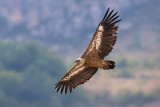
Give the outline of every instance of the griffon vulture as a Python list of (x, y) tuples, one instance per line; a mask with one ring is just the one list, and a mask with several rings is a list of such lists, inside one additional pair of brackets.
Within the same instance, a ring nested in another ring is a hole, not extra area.
[(72, 92), (72, 88), (74, 88), (79, 85), (84, 83), (88, 80), (97, 72), (98, 68), (105, 69), (113, 69), (115, 65), (115, 62), (113, 61), (109, 61), (104, 59), (104, 57), (108, 55), (111, 51), (116, 41), (116, 37), (115, 35), (118, 28), (119, 27), (114, 25), (121, 20), (118, 20), (117, 12), (113, 14), (114, 9), (110, 11), (110, 8), (108, 8), (103, 18), (95, 32), (91, 41), (87, 49), (83, 55), (75, 61), (77, 64), (56, 84), (55, 89), (57, 88), (57, 93), (60, 89), (61, 90), (61, 94), (65, 88), (65, 95), (67, 92), (67, 90), (70, 90), (70, 94)]

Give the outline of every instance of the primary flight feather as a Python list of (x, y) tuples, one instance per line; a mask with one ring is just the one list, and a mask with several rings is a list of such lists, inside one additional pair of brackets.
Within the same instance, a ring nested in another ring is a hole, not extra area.
[(57, 93), (60, 89), (61, 93), (65, 90), (65, 95), (69, 89), (70, 93), (72, 92), (72, 89), (79, 85), (84, 83), (88, 80), (97, 72), (98, 68), (105, 69), (113, 69), (115, 65), (115, 62), (113, 61), (108, 61), (103, 58), (108, 55), (111, 51), (116, 41), (116, 36), (112, 36), (115, 35), (118, 28), (119, 27), (114, 25), (121, 20), (118, 20), (117, 12), (113, 14), (114, 9), (110, 11), (110, 8), (108, 8), (103, 19), (102, 20), (99, 24), (98, 28), (97, 28), (89, 45), (89, 46), (83, 55), (75, 61), (77, 63), (61, 80), (57, 83), (55, 87), (57, 89)]

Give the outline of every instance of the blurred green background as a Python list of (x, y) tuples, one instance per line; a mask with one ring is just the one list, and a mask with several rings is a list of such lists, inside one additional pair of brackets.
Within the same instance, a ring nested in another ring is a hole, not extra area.
[[(1, 0), (0, 3), (0, 107), (64, 107), (76, 107), (88, 106), (98, 107), (159, 107), (160, 105), (160, 34), (160, 6), (159, 8), (160, 1), (156, 0), (82, 0), (84, 1), (76, 0)], [(89, 81), (73, 90), (72, 94), (68, 93), (67, 95), (56, 93), (54, 86), (64, 75), (67, 72), (74, 66), (74, 60), (81, 56), (87, 47), (95, 30), (105, 13), (108, 7), (119, 12), (120, 18), (123, 19), (118, 25), (119, 27), (117, 37), (118, 37), (117, 42), (112, 52), (107, 58), (107, 59), (116, 61), (116, 69), (105, 71), (100, 69)]]

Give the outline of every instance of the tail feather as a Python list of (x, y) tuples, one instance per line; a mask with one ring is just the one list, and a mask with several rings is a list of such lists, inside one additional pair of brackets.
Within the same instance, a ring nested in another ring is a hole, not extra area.
[(106, 61), (110, 63), (109, 65), (109, 69), (114, 69), (115, 65), (115, 62), (113, 61)]

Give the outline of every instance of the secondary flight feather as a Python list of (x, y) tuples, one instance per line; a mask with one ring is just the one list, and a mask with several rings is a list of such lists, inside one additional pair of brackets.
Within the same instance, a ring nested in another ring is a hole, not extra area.
[(98, 68), (105, 69), (113, 69), (115, 66), (115, 62), (113, 61), (109, 61), (104, 59), (111, 51), (116, 41), (116, 37), (115, 35), (118, 28), (118, 26), (115, 26), (115, 24), (122, 20), (118, 20), (119, 16), (117, 16), (118, 12), (114, 13), (113, 14), (114, 10), (111, 10), (110, 12), (110, 8), (108, 8), (102, 20), (99, 24), (87, 49), (83, 55), (75, 61), (77, 63), (61, 80), (56, 84), (55, 89), (57, 89), (57, 93), (60, 90), (62, 94), (65, 89), (65, 95), (69, 89), (70, 93), (72, 92), (72, 89), (79, 85), (84, 83), (88, 80), (97, 72)]

